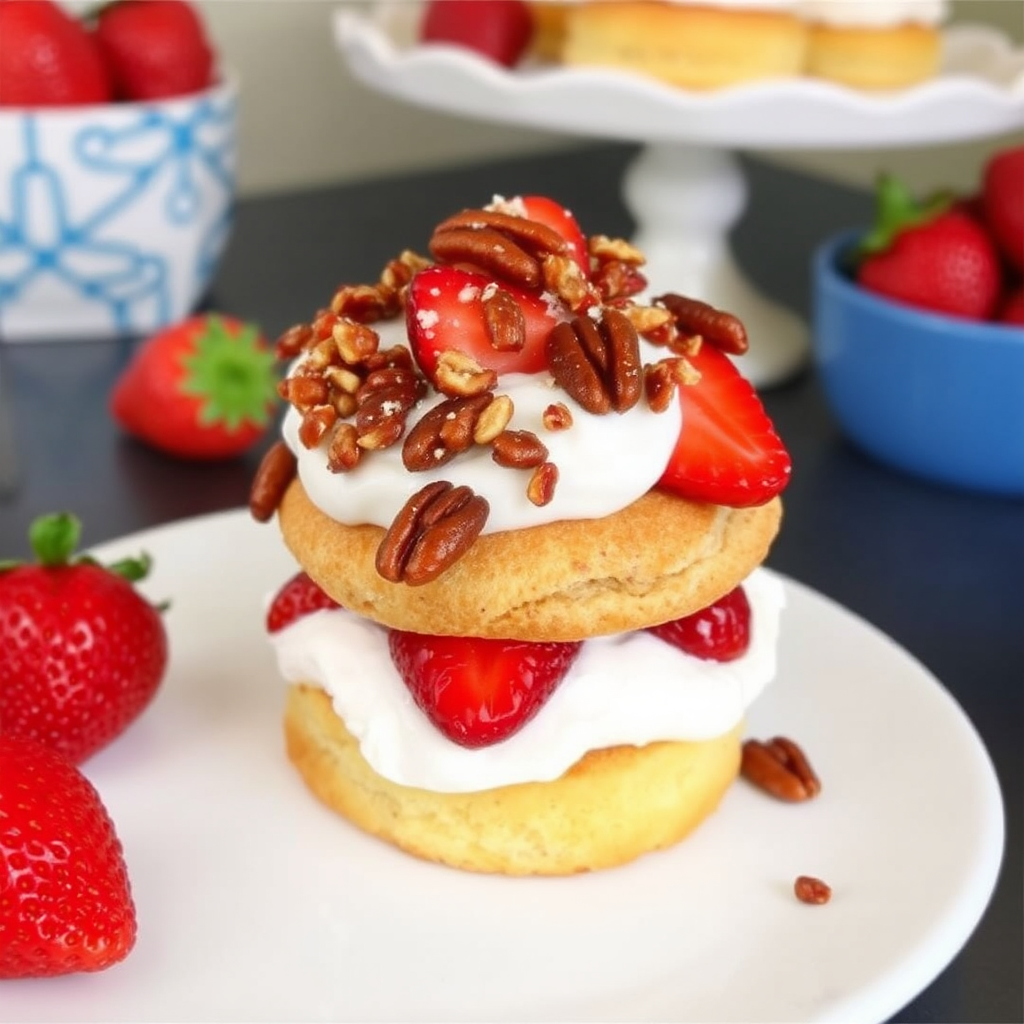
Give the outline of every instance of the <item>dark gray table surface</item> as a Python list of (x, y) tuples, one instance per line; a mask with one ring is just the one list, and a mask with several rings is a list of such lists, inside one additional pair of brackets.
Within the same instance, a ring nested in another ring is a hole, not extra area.
[[(912, 480), (875, 464), (843, 440), (828, 412), (812, 370), (765, 393), (765, 403), (793, 456), (794, 477), (787, 491), (785, 525), (768, 564), (826, 594), (885, 631), (941, 679), (978, 728), (998, 771), (1007, 811), (1007, 843), (1003, 869), (993, 901), (972, 937), (950, 966), (894, 1020), (910, 1022), (1006, 1022), (1024, 1020), (1024, 960), (1021, 844), (1024, 665), (1024, 503), (951, 491)], [(628, 236), (633, 227), (620, 198), (620, 175), (635, 151), (627, 146), (601, 145), (553, 155), (505, 160), (466, 168), (240, 202), (235, 230), (207, 305), (257, 321), (271, 337), (324, 304), (339, 282), (374, 280), (383, 263), (411, 240), (426, 239), (434, 222), (463, 205), (484, 203), (495, 193), (547, 192), (567, 203), (589, 229)], [(39, 512), (71, 507), (83, 518), (87, 544), (172, 520), (243, 505), (261, 448), (240, 459), (216, 465), (176, 462), (121, 436), (106, 412), (106, 395), (135, 345), (134, 341), (0, 344), (0, 557), (26, 554), (26, 524)], [(837, 230), (865, 223), (871, 212), (870, 196), (749, 160), (750, 205), (734, 236), (736, 255), (751, 277), (771, 295), (806, 314), (810, 303), (808, 260), (814, 244)]]

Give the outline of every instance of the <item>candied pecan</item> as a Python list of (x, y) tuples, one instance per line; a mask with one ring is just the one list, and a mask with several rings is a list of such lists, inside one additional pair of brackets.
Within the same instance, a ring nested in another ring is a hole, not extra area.
[(500, 279), (531, 290), (540, 287), (542, 280), (541, 266), (538, 260), (514, 241), (494, 229), (484, 228), (456, 228), (434, 233), (429, 245), (432, 254), (439, 262), (471, 265)]
[(347, 422), (343, 422), (338, 424), (333, 433), (328, 447), (327, 460), (328, 469), (333, 473), (346, 472), (354, 468), (359, 462), (363, 451), (358, 442), (358, 433), (354, 424)]
[(527, 488), (527, 496), (531, 503), (539, 507), (546, 505), (553, 499), (559, 474), (556, 466), (550, 462), (544, 462), (534, 470)]
[(493, 401), (485, 406), (478, 417), (473, 429), (473, 441), (478, 444), (488, 444), (504, 430), (510, 421), (514, 411), (514, 406), (512, 400), (508, 395), (494, 395)]
[(397, 298), (397, 292), (379, 285), (345, 285), (338, 288), (331, 301), (331, 311), (337, 315), (348, 318), (358, 323), (367, 324), (386, 318), (395, 316), (401, 308)]
[(489, 513), (489, 506), (486, 500), (465, 486), (455, 487), (447, 481), (438, 481), (427, 485), (410, 497), (387, 530), (378, 548), (375, 562), (378, 573), (388, 581), (415, 586), (425, 584), (436, 578), (465, 554), (482, 531)]
[(455, 230), (467, 230), (477, 232), (488, 230), (498, 233), (513, 241), (524, 250), (536, 256), (542, 256), (549, 253), (564, 254), (569, 250), (565, 240), (558, 232), (539, 221), (494, 209), (465, 209), (443, 221), (434, 229), (434, 236)]
[(545, 288), (560, 298), (573, 312), (580, 313), (592, 306), (598, 305), (601, 297), (598, 291), (586, 278), (577, 262), (571, 256), (554, 254), (544, 257), (542, 265), (543, 280)]
[(332, 405), (326, 404), (310, 408), (302, 417), (298, 433), (299, 439), (303, 446), (308, 449), (315, 448), (337, 421), (338, 417), (337, 409)]
[(700, 378), (700, 374), (685, 358), (676, 356), (664, 359), (644, 367), (643, 388), (649, 408), (656, 413), (661, 413), (668, 409), (676, 393), (677, 386), (695, 384)]
[(547, 406), (542, 415), (542, 421), (546, 429), (550, 431), (558, 431), (570, 428), (573, 423), (572, 413), (564, 403), (558, 402)]
[(288, 486), (296, 475), (297, 461), (295, 456), (283, 441), (277, 441), (267, 451), (262, 458), (252, 481), (249, 498), (250, 515), (259, 522), (266, 522), (274, 515)]
[(499, 465), (509, 468), (534, 468), (546, 461), (548, 454), (548, 449), (533, 432), (525, 430), (505, 430), (492, 441), (492, 458)]
[(497, 383), (497, 373), (492, 369), (483, 367), (474, 359), (465, 353), (455, 350), (445, 350), (438, 358), (434, 373), (434, 379), (437, 390), (450, 397), (463, 397), (480, 394), (494, 388)]
[(277, 358), (284, 360), (293, 358), (303, 351), (314, 337), (313, 330), (309, 324), (301, 323), (292, 326), (284, 331), (277, 339), (275, 343), (275, 351)]
[(794, 741), (781, 737), (776, 737), (766, 743), (752, 739), (745, 741), (742, 748), (741, 774), (753, 784), (778, 799), (790, 802), (801, 802), (813, 798), (820, 792), (821, 786), (804, 753)]
[(402, 455), (403, 463), (410, 472), (424, 471), (443, 465), (473, 444), (475, 427), (481, 415), (493, 402), (493, 396), (489, 391), (478, 395), (450, 398), (429, 409), (411, 428), (403, 444)]
[(546, 351), (550, 370), (557, 383), (589, 412), (600, 414), (613, 410), (623, 412), (635, 405), (642, 393), (642, 371), (637, 334), (631, 323), (621, 312), (606, 307), (598, 324), (586, 315), (555, 325), (547, 338)]
[(700, 335), (704, 340), (725, 352), (736, 355), (744, 354), (749, 346), (746, 330), (741, 320), (732, 314), (722, 311), (707, 303), (673, 293), (668, 293), (653, 300), (663, 305), (672, 313), (679, 331), (687, 335)]
[(522, 308), (508, 291), (489, 284), (482, 294), (482, 304), (486, 330), (491, 346), (498, 351), (521, 351), (526, 340), (526, 319)]
[(822, 905), (828, 903), (832, 894), (831, 886), (815, 876), (802, 875), (796, 878), (794, 882), (794, 893), (801, 902), (814, 905)]

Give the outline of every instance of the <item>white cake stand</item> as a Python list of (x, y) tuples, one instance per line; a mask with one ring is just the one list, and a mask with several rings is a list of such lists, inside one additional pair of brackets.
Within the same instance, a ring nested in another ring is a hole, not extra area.
[(735, 149), (866, 148), (932, 144), (986, 137), (1024, 127), (1024, 51), (1011, 48), (1008, 38), (984, 26), (957, 26), (945, 32), (943, 69), (934, 80), (896, 94), (870, 95), (821, 81), (793, 78), (695, 94), (638, 76), (608, 70), (529, 65), (509, 71), (458, 47), (415, 45), (421, 5), (404, 2), (337, 10), (334, 25), (337, 44), (355, 77), (374, 89), (416, 105), (483, 120), (646, 144), (624, 175), (623, 198), (638, 226), (634, 241), (646, 254), (651, 293), (677, 290), (738, 314), (751, 330), (754, 344), (738, 365), (759, 388), (782, 382), (805, 364), (809, 346), (807, 326), (793, 312), (767, 299), (748, 281), (735, 262), (727, 238), (748, 203), (746, 181), (734, 154)]

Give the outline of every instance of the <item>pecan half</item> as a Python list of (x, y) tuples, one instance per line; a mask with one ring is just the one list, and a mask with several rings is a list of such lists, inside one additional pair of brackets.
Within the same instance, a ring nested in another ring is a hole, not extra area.
[(546, 350), (550, 370), (556, 382), (586, 410), (593, 413), (624, 412), (637, 403), (643, 390), (643, 378), (637, 333), (628, 319), (619, 311), (606, 308), (599, 322), (595, 323), (589, 316), (581, 316), (555, 326), (547, 337)]
[(378, 548), (375, 562), (378, 573), (388, 581), (415, 586), (425, 584), (436, 578), (467, 552), (481, 532), (489, 514), (489, 506), (486, 500), (465, 486), (455, 487), (447, 481), (438, 481), (427, 485), (410, 497), (387, 530)]
[(653, 300), (657, 304), (662, 304), (672, 313), (679, 331), (685, 335), (700, 335), (704, 340), (725, 352), (736, 355), (745, 353), (749, 346), (746, 330), (741, 320), (732, 314), (719, 310), (707, 303), (673, 293), (668, 293)]
[(548, 454), (548, 449), (532, 431), (524, 430), (505, 430), (492, 441), (492, 458), (499, 465), (509, 468), (536, 468), (546, 461)]
[(560, 254), (566, 253), (568, 249), (567, 243), (559, 233), (541, 222), (525, 217), (493, 209), (466, 209), (442, 221), (434, 230), (434, 237), (442, 233), (458, 229), (467, 229), (473, 231), (492, 230), (503, 235), (534, 255), (541, 256), (549, 253)]
[(456, 228), (434, 233), (429, 244), (430, 253), (440, 262), (452, 264), (470, 264), (502, 280), (530, 289), (537, 289), (542, 283), (541, 263), (536, 258), (511, 239), (491, 228)]
[(821, 791), (821, 784), (802, 749), (793, 741), (784, 737), (776, 737), (766, 742), (751, 739), (744, 742), (742, 749), (741, 774), (750, 782), (776, 798), (790, 802), (801, 802), (815, 797)]
[(278, 441), (270, 447), (261, 460), (253, 479), (250, 490), (249, 503), (250, 514), (257, 522), (266, 522), (274, 515), (287, 488), (296, 474), (297, 460), (291, 451), (283, 441)]
[(498, 351), (520, 351), (526, 343), (526, 319), (522, 308), (509, 292), (501, 288), (489, 286), (483, 291), (482, 302), (486, 330), (491, 346)]
[(449, 398), (428, 410), (410, 429), (403, 444), (402, 453), (403, 464), (411, 472), (425, 471), (445, 464), (474, 443), (474, 433), (482, 413), (492, 404), (493, 396), (489, 391), (479, 395)]

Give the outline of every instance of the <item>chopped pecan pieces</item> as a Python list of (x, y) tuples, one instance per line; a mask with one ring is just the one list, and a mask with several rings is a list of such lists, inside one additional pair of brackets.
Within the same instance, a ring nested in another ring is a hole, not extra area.
[(455, 487), (447, 481), (439, 481), (427, 485), (410, 497), (385, 533), (376, 554), (376, 569), (382, 577), (392, 582), (416, 586), (430, 582), (461, 558), (472, 545), (482, 530), (489, 514), (489, 504), (466, 486)]
[(831, 886), (815, 876), (800, 875), (794, 880), (794, 893), (801, 902), (814, 905), (822, 905), (828, 903), (832, 894)]
[(429, 409), (410, 429), (403, 444), (402, 455), (403, 463), (410, 472), (420, 472), (444, 465), (461, 452), (467, 450), (475, 441), (474, 433), (481, 417), (493, 402), (493, 396), (489, 391), (478, 395), (450, 398)]

